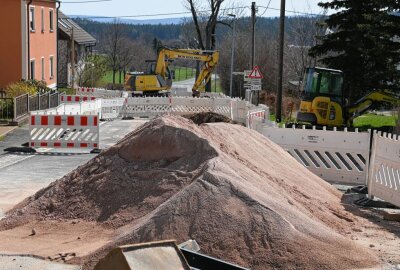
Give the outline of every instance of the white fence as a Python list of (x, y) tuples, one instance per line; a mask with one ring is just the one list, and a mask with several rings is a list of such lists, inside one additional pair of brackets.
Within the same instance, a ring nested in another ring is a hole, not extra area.
[(51, 148), (82, 148), (93, 149), (99, 147), (99, 123), (97, 115), (89, 115), (85, 116), (79, 115), (30, 115), (30, 140), (29, 145), (36, 148), (40, 147)]
[(368, 189), (370, 197), (375, 196), (393, 204), (400, 207), (400, 142), (398, 136), (374, 133), (373, 140), (371, 158), (371, 163), (368, 180)]

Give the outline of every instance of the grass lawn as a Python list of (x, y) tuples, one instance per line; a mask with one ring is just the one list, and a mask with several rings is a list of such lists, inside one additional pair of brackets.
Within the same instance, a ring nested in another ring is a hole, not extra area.
[[(362, 130), (372, 128), (377, 128), (385, 126), (396, 126), (396, 122), (397, 118), (394, 116), (386, 116), (371, 114), (366, 114), (355, 118), (353, 123), (354, 127), (364, 129)], [(270, 114), (269, 120), (273, 121), (277, 121), (276, 120), (275, 114)], [(282, 123), (285, 123), (287, 119), (283, 119)], [(293, 122), (295, 122), (295, 119), (293, 119)]]
[[(111, 84), (113, 80), (113, 72), (111, 71), (107, 71), (105, 75), (102, 78), (97, 84), (97, 86), (101, 87), (105, 87), (107, 84)], [(115, 76), (115, 83), (118, 84), (119, 84), (119, 73), (117, 72)], [(123, 84), (124, 82), (124, 76), (122, 73), (121, 83)]]
[(180, 67), (176, 67), (174, 68), (175, 72), (175, 79), (172, 81), (180, 81), (193, 78), (195, 76), (196, 72), (196, 70), (192, 68)]
[(371, 114), (365, 114), (354, 119), (354, 126), (358, 128), (376, 128), (384, 126), (395, 126), (396, 124), (396, 120), (397, 120), (395, 116), (386, 116)]

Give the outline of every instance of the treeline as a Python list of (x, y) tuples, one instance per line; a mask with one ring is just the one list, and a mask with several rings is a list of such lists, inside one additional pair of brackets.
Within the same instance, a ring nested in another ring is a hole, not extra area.
[[(138, 25), (134, 24), (120, 23), (123, 29), (123, 31), (130, 39), (135, 40), (141, 39), (149, 42), (156, 38), (163, 41), (180, 40), (184, 36), (187, 29), (192, 22), (189, 19), (181, 24), (160, 24), (156, 25), (146, 24), (142, 24)], [(107, 29), (114, 23), (110, 22), (99, 22), (87, 19), (78, 18), (74, 19), (82, 28), (99, 40), (100, 40), (107, 31)], [(279, 32), (279, 18), (261, 18), (257, 18), (256, 30), (256, 34), (263, 33), (267, 33), (271, 37), (277, 37)], [(317, 17), (289, 17), (286, 21), (287, 42), (293, 42), (290, 33), (297, 30), (295, 29), (299, 24), (303, 25), (308, 24), (310, 28), (313, 28)], [(238, 18), (236, 23), (237, 31), (242, 32), (251, 31), (251, 21), (249, 17)], [(217, 28), (217, 40), (220, 42), (224, 40), (231, 30), (227, 25), (220, 24)], [(231, 21), (227, 20), (223, 23), (231, 24)], [(312, 40), (309, 40), (311, 46)]]
[[(140, 25), (135, 25), (131, 24), (121, 23), (123, 30), (129, 38), (134, 40), (139, 39), (143, 39), (150, 40), (156, 37), (156, 38), (164, 40), (172, 40), (179, 39), (181, 32), (182, 26), (173, 24), (161, 25), (163, 24), (155, 25), (146, 24)], [(101, 38), (107, 30), (113, 23), (109, 23), (99, 22), (91, 20), (78, 18), (73, 20), (76, 22), (86, 31), (92, 35), (97, 39)]]

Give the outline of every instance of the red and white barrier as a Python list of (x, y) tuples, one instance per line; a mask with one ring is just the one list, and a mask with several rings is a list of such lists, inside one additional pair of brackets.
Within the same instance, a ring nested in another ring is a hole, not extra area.
[(123, 91), (117, 90), (110, 90), (98, 88), (92, 88), (82, 87), (78, 87), (76, 90), (76, 94), (79, 95), (83, 95), (99, 97), (106, 98), (111, 98), (122, 97), (124, 93)]
[[(266, 119), (266, 110), (262, 109), (253, 109), (248, 111), (247, 122), (247, 126), (252, 129), (254, 129), (253, 124), (254, 120), (257, 119), (259, 120)], [(268, 115), (268, 110), (267, 113)]]
[(36, 148), (40, 147), (49, 148), (80, 148), (93, 149), (99, 147), (99, 119), (98, 115), (30, 115), (30, 146)]
[(83, 87), (78, 87), (76, 91), (76, 94), (79, 95), (90, 94), (95, 92), (95, 88)]
[(92, 96), (88, 96), (72, 95), (61, 95), (60, 98), (61, 103), (65, 103), (78, 102), (92, 101), (96, 100), (96, 97)]

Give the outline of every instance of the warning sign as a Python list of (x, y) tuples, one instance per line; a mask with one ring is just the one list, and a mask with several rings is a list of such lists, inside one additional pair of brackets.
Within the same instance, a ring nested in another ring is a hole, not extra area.
[(255, 79), (262, 79), (263, 77), (263, 75), (262, 75), (258, 66), (255, 66), (248, 77), (248, 78)]

